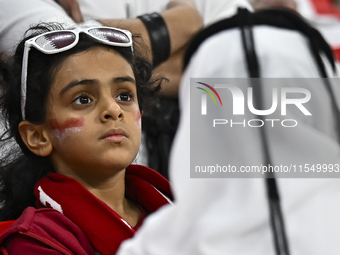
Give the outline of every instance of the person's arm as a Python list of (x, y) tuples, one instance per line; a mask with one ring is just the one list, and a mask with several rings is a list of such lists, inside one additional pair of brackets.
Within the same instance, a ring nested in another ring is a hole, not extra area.
[(63, 8), (67, 13), (76, 23), (80, 23), (84, 21), (82, 13), (81, 13), (79, 4), (77, 0), (56, 0), (56, 1), (59, 5), (63, 7)]
[(297, 6), (295, 0), (255, 0), (252, 4), (253, 8), (256, 10), (264, 9), (269, 8), (287, 8), (295, 11), (297, 10)]
[[(185, 46), (192, 37), (194, 35), (203, 27), (203, 21), (195, 5), (192, 1), (188, 0), (173, 0), (168, 3), (166, 10), (160, 13), (164, 20), (167, 26), (169, 32), (170, 38), (170, 55), (176, 52)], [(122, 28), (131, 31), (132, 34), (139, 34), (142, 36), (143, 40), (149, 49), (149, 53), (148, 57), (152, 60), (152, 51), (148, 32), (145, 26), (142, 21), (138, 18), (134, 18), (132, 19), (121, 19), (99, 20), (103, 25)]]

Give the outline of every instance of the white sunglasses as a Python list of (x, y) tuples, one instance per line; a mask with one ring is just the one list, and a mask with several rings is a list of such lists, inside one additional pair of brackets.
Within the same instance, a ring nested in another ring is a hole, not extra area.
[(85, 33), (97, 41), (107, 45), (123, 47), (130, 47), (133, 53), (132, 35), (129, 31), (116, 28), (101, 26), (103, 27), (94, 27), (84, 28), (78, 27), (73, 30), (60, 30), (44, 33), (34, 37), (26, 41), (23, 56), (21, 80), (21, 111), (23, 120), (25, 120), (25, 114), (27, 91), (27, 77), (28, 55), (32, 46), (38, 50), (46, 54), (54, 54), (68, 50), (74, 47), (79, 42), (79, 33)]

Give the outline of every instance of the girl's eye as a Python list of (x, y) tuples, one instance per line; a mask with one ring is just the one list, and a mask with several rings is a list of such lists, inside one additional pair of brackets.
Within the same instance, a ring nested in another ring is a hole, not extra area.
[(74, 104), (83, 105), (88, 104), (92, 102), (92, 99), (90, 97), (84, 95), (77, 97), (73, 102)]
[(120, 94), (115, 98), (121, 101), (127, 101), (125, 102), (131, 101), (132, 98), (132, 94), (128, 92), (124, 92)]

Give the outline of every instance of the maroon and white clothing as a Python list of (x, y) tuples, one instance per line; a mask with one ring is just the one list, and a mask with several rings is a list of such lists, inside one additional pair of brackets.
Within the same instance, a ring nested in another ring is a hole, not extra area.
[(162, 206), (169, 203), (172, 198), (169, 182), (158, 173), (146, 167), (137, 165), (130, 165), (126, 170), (126, 189), (125, 196), (142, 210), (142, 216), (135, 227), (130, 226), (126, 221), (104, 203), (93, 195), (77, 181), (64, 175), (52, 173), (38, 182), (35, 188), (38, 209), (30, 207), (25, 210), (19, 219), (4, 232), (0, 238), (2, 254), (78, 254), (114, 254), (122, 241), (133, 236), (137, 229), (141, 224), (145, 216), (153, 212)]

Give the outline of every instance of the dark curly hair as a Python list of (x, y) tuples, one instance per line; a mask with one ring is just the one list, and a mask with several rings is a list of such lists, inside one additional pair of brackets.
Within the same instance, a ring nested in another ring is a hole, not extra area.
[[(1, 143), (0, 150), (0, 220), (16, 219), (26, 207), (35, 205), (35, 199), (33, 190), (36, 183), (50, 172), (55, 172), (49, 157), (40, 157), (31, 152), (22, 141), (19, 131), (18, 126), (22, 120), (21, 107), (21, 73), (25, 41), (33, 37), (46, 32), (66, 29), (60, 23), (42, 23), (27, 31), (28, 36), (20, 42), (16, 49), (14, 56), (7, 63), (1, 62), (0, 97), (0, 109), (3, 133), (0, 138)], [(134, 53), (130, 48), (105, 45), (94, 40), (85, 34), (81, 32), (78, 44), (71, 49), (57, 54), (45, 54), (32, 47), (29, 54), (27, 77), (27, 85), (26, 120), (34, 124), (42, 124), (46, 117), (46, 104), (51, 85), (55, 74), (64, 59), (69, 56), (87, 50), (96, 45), (112, 48), (129, 62), (135, 75), (137, 94), (140, 110), (147, 114), (157, 98), (156, 96), (164, 79), (160, 78), (154, 79), (152, 75), (152, 64), (142, 55), (141, 44), (137, 44), (134, 35)]]

